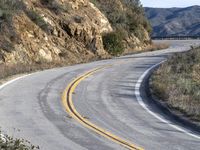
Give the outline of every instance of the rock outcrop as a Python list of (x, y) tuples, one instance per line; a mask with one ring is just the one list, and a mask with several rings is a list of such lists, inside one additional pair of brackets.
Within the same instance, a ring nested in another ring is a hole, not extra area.
[(141, 1), (135, 0), (95, 0), (95, 3), (98, 7), (106, 16), (110, 22), (114, 30), (118, 32), (123, 33), (122, 34), (124, 41), (123, 41), (125, 49), (124, 53), (129, 53), (140, 50), (143, 50), (150, 46), (151, 42), (149, 35), (151, 29), (150, 25), (148, 21), (144, 15), (144, 11), (140, 2)]
[[(2, 21), (1, 25), (2, 29), (1, 38), (2, 43), (0, 47), (1, 62), (12, 63), (17, 63), (21, 62), (26, 63), (36, 62), (39, 63), (43, 62), (62, 61), (66, 61), (70, 63), (76, 63), (86, 61), (95, 57), (105, 57), (109, 54), (104, 50), (101, 35), (104, 33), (112, 31), (112, 27), (106, 17), (91, 3), (87, 0), (33, 0), (25, 1), (19, 4), (23, 5), (17, 12), (16, 14), (13, 14), (12, 19), (8, 21), (4, 21), (2, 17), (1, 21)], [(9, 27), (9, 23), (13, 24)], [(11, 40), (15, 37), (15, 41)], [(9, 42), (7, 44), (3, 42)], [(14, 33), (9, 33), (12, 31)]]
[[(92, 3), (88, 0), (14, 0), (2, 0), (0, 8), (0, 64), (12, 64), (23, 63), (27, 64), (38, 63), (48, 63), (55, 62), (69, 64), (84, 62), (94, 59), (110, 57), (110, 56), (104, 48), (102, 39), (102, 35), (113, 31), (114, 29), (112, 24), (104, 13)], [(142, 32), (145, 37), (143, 41), (133, 34), (124, 40), (125, 45), (127, 50), (124, 52), (128, 53), (134, 49), (141, 50), (149, 44), (150, 39), (147, 31), (142, 26)], [(122, 5), (121, 0), (117, 4), (122, 10), (126, 10), (125, 5)]]

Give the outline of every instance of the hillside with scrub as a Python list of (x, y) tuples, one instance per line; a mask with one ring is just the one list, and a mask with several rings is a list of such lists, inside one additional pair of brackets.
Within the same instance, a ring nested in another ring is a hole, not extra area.
[[(16, 73), (29, 71), (37, 69), (54, 67), (85, 62), (93, 60), (108, 58), (114, 55), (119, 55), (137, 50), (143, 50), (151, 46), (151, 40), (149, 36), (151, 29), (148, 22), (144, 16), (144, 12), (142, 6), (138, 0), (109, 0), (107, 1), (101, 0), (28, 0), (30, 1), (23, 0), (0, 0), (0, 66), (5, 69), (12, 68), (11, 71), (7, 70), (2, 72), (10, 72)], [(6, 75), (0, 75), (5, 76), (10, 73), (6, 73)]]
[(149, 36), (150, 32), (151, 33), (152, 29), (148, 21), (145, 16), (144, 10), (139, 0), (106, 0), (108, 1), (102, 0), (91, 0), (101, 11), (101, 12), (105, 14), (112, 26), (115, 32), (110, 34), (104, 34), (103, 38), (106, 48), (110, 46), (106, 42), (109, 37), (116, 36), (120, 37), (120, 41), (122, 41), (123, 45), (125, 48), (125, 52), (123, 50), (122, 53), (126, 53), (132, 52), (135, 50), (143, 50), (149, 46), (149, 44), (151, 44)]
[(188, 117), (191, 121), (196, 122), (199, 124), (200, 120), (200, 48), (194, 48), (188, 52), (180, 53), (178, 53), (173, 56), (165, 63), (154, 73), (151, 79), (151, 83), (152, 93), (162, 101), (160, 102), (164, 102), (166, 106), (172, 110), (172, 111), (176, 111), (183, 116)]

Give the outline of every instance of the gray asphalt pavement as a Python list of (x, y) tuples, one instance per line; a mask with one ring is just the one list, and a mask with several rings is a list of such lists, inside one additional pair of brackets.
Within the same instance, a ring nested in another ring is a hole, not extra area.
[[(142, 147), (147, 150), (200, 150), (200, 139), (191, 136), (174, 128), (168, 124), (161, 121), (153, 116), (142, 107), (137, 101), (134, 90), (137, 82), (141, 75), (150, 67), (166, 59), (168, 55), (178, 52), (188, 50), (190, 46), (200, 44), (200, 41), (168, 41), (171, 46), (169, 49), (159, 51), (130, 55), (112, 59), (60, 68), (53, 69), (35, 73), (14, 82), (0, 89), (0, 125), (1, 129), (4, 133), (29, 140), (35, 145), (39, 145), (41, 150), (105, 150), (116, 149), (123, 150), (125, 148), (101, 136), (86, 128), (67, 114), (61, 100), (62, 93), (68, 84), (74, 79), (80, 75), (92, 69), (103, 65), (112, 64), (112, 67), (102, 70), (96, 73), (82, 81), (75, 91), (73, 98), (74, 105), (78, 112), (95, 124), (118, 136), (128, 140), (137, 145)], [(162, 116), (165, 114), (150, 105), (147, 107), (152, 111), (158, 113)]]

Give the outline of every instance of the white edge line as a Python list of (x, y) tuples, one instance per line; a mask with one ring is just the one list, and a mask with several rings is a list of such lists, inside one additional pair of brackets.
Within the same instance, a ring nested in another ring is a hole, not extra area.
[(181, 127), (176, 125), (160, 116), (160, 115), (150, 110), (146, 104), (144, 102), (141, 96), (140, 89), (142, 83), (144, 79), (151, 70), (157, 67), (161, 64), (165, 62), (166, 60), (163, 61), (153, 66), (146, 70), (138, 80), (136, 85), (135, 86), (135, 95), (138, 102), (147, 112), (156, 118), (164, 123), (165, 123), (179, 131), (183, 132), (184, 133), (197, 139), (200, 139), (200, 136), (194, 134), (189, 132), (190, 131), (187, 131)]
[[(0, 86), (0, 90), (2, 90), (2, 89), (10, 84), (11, 84), (19, 80), (28, 76), (32, 75), (33, 73), (29, 74), (23, 75), (22, 76), (15, 78), (1, 85)], [(0, 137), (4, 142), (6, 142), (6, 138), (4, 134), (3, 135), (1, 132)]]
[(32, 74), (26, 74), (28, 75), (24, 75), (11, 80), (1, 85), (0, 86), (0, 90), (4, 88), (6, 86), (16, 81), (26, 77)]
[[(146, 76), (150, 71), (166, 61), (166, 60), (163, 61), (151, 67), (144, 72), (137, 82), (136, 86), (135, 87), (135, 95), (138, 102), (146, 111), (156, 118), (172, 127), (195, 138), (200, 139), (200, 136), (193, 134), (176, 125), (175, 125), (168, 121), (163, 118), (154, 112), (150, 111), (147, 106), (144, 102), (141, 96), (140, 89), (142, 82)], [(24, 75), (20, 77), (18, 77), (9, 81), (5, 83), (0, 86), (0, 90), (12, 83), (17, 81), (28, 76), (33, 75), (31, 74), (26, 74), (28, 75)], [(2, 134), (0, 134), (0, 139), (1, 137), (4, 141), (5, 140), (5, 136)]]

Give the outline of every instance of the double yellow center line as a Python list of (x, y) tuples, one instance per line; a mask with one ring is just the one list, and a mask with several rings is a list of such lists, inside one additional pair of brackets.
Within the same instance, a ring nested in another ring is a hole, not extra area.
[(99, 71), (106, 68), (111, 67), (111, 65), (107, 65), (105, 66), (99, 67), (92, 70), (78, 77), (71, 82), (64, 91), (62, 97), (62, 102), (67, 112), (68, 112), (70, 116), (76, 120), (81, 124), (87, 128), (90, 129), (100, 135), (101, 135), (106, 138), (112, 140), (112, 141), (121, 145), (131, 150), (142, 150), (142, 148), (136, 146), (128, 141), (125, 140), (109, 132), (94, 124), (88, 120), (81, 116), (81, 114), (79, 114), (75, 108), (72, 100), (72, 96), (76, 88), (80, 83), (82, 81), (86, 78)]

